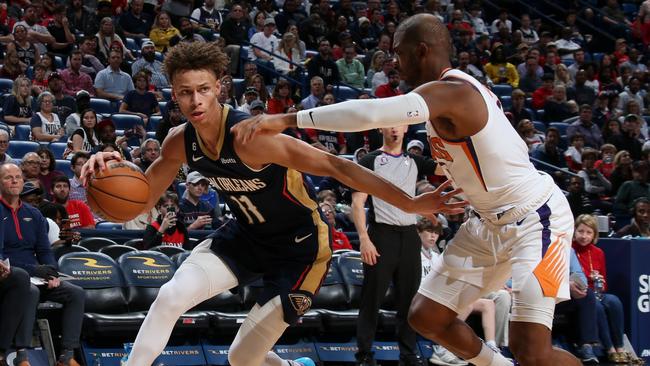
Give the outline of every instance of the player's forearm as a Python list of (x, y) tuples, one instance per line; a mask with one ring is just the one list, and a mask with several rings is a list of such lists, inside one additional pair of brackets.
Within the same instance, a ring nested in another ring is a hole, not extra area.
[(417, 124), (429, 120), (429, 112), (426, 102), (417, 92), (408, 94), (389, 98), (377, 99), (353, 100), (345, 102), (298, 112), (296, 118), (298, 128), (312, 128), (322, 130), (344, 132), (353, 132), (364, 131), (377, 128), (383, 128), (409, 124)]

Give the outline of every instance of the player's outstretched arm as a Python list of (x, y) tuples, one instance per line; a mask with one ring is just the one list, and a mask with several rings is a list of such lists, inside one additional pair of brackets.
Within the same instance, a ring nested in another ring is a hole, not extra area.
[(413, 198), (391, 183), (376, 175), (369, 170), (348, 160), (321, 151), (301, 141), (285, 135), (258, 135), (254, 140), (247, 144), (235, 143), (235, 148), (237, 153), (247, 165), (254, 167), (261, 167), (266, 164), (273, 163), (307, 173), (319, 176), (331, 176), (353, 189), (375, 196), (407, 212), (425, 214), (440, 212), (451, 213), (462, 213), (466, 202), (447, 203), (449, 199), (456, 194), (461, 193), (460, 188), (445, 195), (443, 190), (450, 185), (445, 183), (435, 191)]

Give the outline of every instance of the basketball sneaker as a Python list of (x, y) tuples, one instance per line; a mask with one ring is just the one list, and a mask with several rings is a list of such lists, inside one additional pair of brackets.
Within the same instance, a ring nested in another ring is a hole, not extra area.
[(429, 360), (432, 364), (444, 366), (465, 366), (469, 364), (455, 355), (443, 347), (439, 345), (433, 345), (433, 354)]
[(292, 361), (298, 365), (296, 366), (316, 366), (314, 361), (311, 358), (307, 357), (303, 357), (299, 358)]

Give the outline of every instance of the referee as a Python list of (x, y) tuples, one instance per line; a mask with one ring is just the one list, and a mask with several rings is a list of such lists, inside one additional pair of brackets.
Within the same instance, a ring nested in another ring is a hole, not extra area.
[[(352, 206), (354, 222), (359, 235), (361, 256), (364, 266), (364, 276), (357, 328), (358, 352), (355, 356), (359, 366), (376, 366), (371, 348), (375, 335), (380, 306), (390, 283), (394, 283), (397, 314), (397, 335), (400, 352), (400, 366), (423, 365), (423, 361), (417, 354), (415, 331), (408, 325), (407, 316), (410, 304), (419, 287), (421, 275), (420, 251), (421, 242), (416, 229), (416, 215), (407, 213), (373, 196), (369, 201), (368, 221), (364, 208), (369, 195), (362, 192), (352, 192)], [(403, 141), (408, 125), (381, 129), (383, 137), (383, 147), (364, 156), (358, 163), (399, 187), (414, 197), (418, 175), (433, 175), (436, 165), (433, 159), (403, 152)]]

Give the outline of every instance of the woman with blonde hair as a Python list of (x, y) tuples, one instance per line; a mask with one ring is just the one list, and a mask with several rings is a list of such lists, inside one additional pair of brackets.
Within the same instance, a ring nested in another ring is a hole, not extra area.
[[(266, 103), (269, 98), (269, 94), (265, 84), (263, 76), (259, 74), (256, 74), (252, 76), (250, 81), (246, 87), (254, 87), (257, 91), (259, 96), (259, 100)], [(240, 104), (244, 104), (243, 100)]]
[(564, 84), (566, 88), (573, 87), (574, 83), (574, 82), (571, 78), (571, 76), (566, 65), (562, 64), (558, 64), (555, 69), (554, 81), (554, 85), (560, 83)]
[(171, 19), (168, 13), (162, 10), (156, 17), (154, 21), (154, 24), (150, 32), (149, 37), (154, 44), (156, 51), (161, 52), (165, 52), (169, 45), (170, 40), (177, 35), (180, 36), (180, 31), (171, 24)]
[[(276, 54), (281, 57), (274, 57), (273, 61), (276, 71), (286, 75), (295, 73), (297, 71), (297, 67), (295, 64), (300, 64), (300, 52), (298, 48), (295, 35), (289, 32), (285, 32), (280, 41), (276, 50)], [(292, 63), (288, 62), (282, 59), (290, 60)]]
[(9, 125), (28, 124), (33, 116), (32, 106), (31, 85), (31, 81), (24, 76), (20, 76), (14, 80), (14, 81), (11, 95), (6, 99), (3, 108), (4, 121)]
[(96, 37), (98, 41), (98, 50), (108, 61), (111, 48), (114, 42), (118, 42), (121, 45), (124, 56), (129, 58), (133, 58), (128, 49), (124, 46), (124, 42), (119, 35), (115, 33), (115, 29), (112, 18), (108, 17), (101, 18), (99, 30), (96, 34)]
[(370, 83), (375, 73), (382, 71), (382, 66), (386, 57), (386, 53), (383, 51), (376, 51), (372, 56), (370, 66), (366, 74), (366, 86), (370, 88)]

